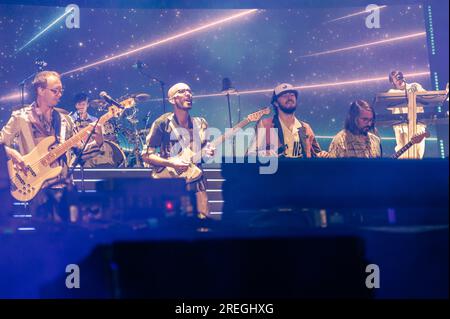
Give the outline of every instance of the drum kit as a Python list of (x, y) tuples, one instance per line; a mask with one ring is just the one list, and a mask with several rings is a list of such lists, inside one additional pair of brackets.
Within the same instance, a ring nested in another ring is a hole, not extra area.
[[(103, 125), (103, 134), (104, 142), (101, 148), (100, 154), (86, 161), (84, 165), (85, 168), (102, 168), (109, 167), (113, 168), (134, 167), (145, 167), (140, 154), (145, 142), (146, 133), (148, 133), (147, 127), (144, 129), (138, 129), (139, 121), (137, 117), (139, 112), (137, 105), (140, 103), (147, 102), (151, 96), (145, 93), (126, 95), (119, 98), (118, 102), (132, 97), (136, 102), (134, 106), (123, 111), (121, 115), (117, 118), (113, 118)], [(91, 110), (95, 110), (99, 113), (105, 113), (110, 105), (102, 99), (90, 100)]]

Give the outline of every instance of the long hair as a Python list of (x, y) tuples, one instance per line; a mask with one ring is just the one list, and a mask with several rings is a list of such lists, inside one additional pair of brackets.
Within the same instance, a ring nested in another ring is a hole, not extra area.
[(345, 129), (349, 131), (354, 134), (358, 134), (359, 128), (357, 127), (356, 120), (357, 118), (360, 114), (361, 110), (364, 110), (372, 112), (373, 116), (373, 120), (371, 125), (370, 127), (370, 131), (373, 132), (375, 131), (375, 125), (376, 115), (374, 110), (369, 104), (369, 103), (363, 100), (357, 100), (351, 103), (349, 111), (345, 121)]

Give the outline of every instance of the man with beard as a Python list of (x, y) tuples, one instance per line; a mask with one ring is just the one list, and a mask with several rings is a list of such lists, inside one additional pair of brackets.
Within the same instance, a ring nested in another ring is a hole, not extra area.
[(256, 126), (256, 134), (248, 150), (248, 155), (255, 155), (282, 156), (290, 158), (301, 158), (328, 157), (328, 152), (322, 151), (309, 124), (305, 122), (298, 120), (295, 114), (297, 103), (298, 93), (291, 84), (284, 83), (277, 86), (273, 92), (271, 104), (273, 105), (275, 113), (273, 117), (260, 120)]
[[(190, 164), (175, 156), (181, 152), (183, 147), (190, 147), (194, 152), (202, 148), (206, 156), (214, 156), (214, 149), (207, 144), (206, 135), (206, 130), (208, 125), (205, 119), (200, 117), (191, 117), (189, 113), (192, 107), (192, 92), (189, 86), (184, 83), (177, 83), (170, 88), (168, 92), (168, 101), (173, 105), (173, 111), (162, 115), (153, 123), (146, 138), (146, 143), (142, 155), (144, 161), (152, 166), (157, 173), (160, 169), (166, 167), (171, 167), (180, 172), (186, 171)], [(199, 217), (211, 217), (209, 213), (209, 208), (205, 182), (205, 178), (203, 177), (196, 181), (187, 184), (187, 190), (196, 194), (197, 210)], [(195, 163), (200, 167), (201, 163)]]
[(329, 153), (331, 157), (340, 158), (378, 158), (382, 156), (380, 138), (376, 135), (372, 133), (375, 128), (375, 113), (372, 107), (365, 101), (361, 100), (357, 100), (351, 104), (345, 123), (345, 128), (334, 137), (329, 149)]

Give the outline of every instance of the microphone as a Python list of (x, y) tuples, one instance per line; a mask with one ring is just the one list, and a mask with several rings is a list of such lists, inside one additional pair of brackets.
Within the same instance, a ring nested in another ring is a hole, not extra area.
[(139, 70), (141, 70), (147, 68), (148, 66), (147, 64), (139, 60), (137, 60), (132, 66), (132, 68)]
[(118, 108), (123, 109), (125, 108), (118, 102), (111, 97), (104, 91), (103, 91), (101, 92), (100, 92), (99, 96), (104, 99), (108, 103), (118, 107)]

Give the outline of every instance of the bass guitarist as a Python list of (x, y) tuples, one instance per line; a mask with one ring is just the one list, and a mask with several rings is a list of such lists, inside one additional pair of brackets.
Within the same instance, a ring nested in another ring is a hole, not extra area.
[[(0, 144), (6, 145), (6, 152), (16, 168), (26, 173), (27, 169), (23, 156), (29, 153), (45, 138), (55, 135), (57, 143), (62, 143), (73, 135), (76, 131), (70, 116), (62, 113), (55, 109), (63, 93), (63, 89), (59, 73), (52, 71), (42, 71), (36, 75), (32, 83), (35, 95), (35, 101), (31, 104), (13, 112), (9, 120), (0, 132)], [(67, 153), (56, 161), (53, 165), (58, 165), (63, 168), (60, 175), (45, 182), (41, 190), (30, 203), (31, 212), (36, 215), (57, 221), (69, 221), (69, 194), (68, 189), (72, 188), (72, 181), (68, 174), (68, 168), (67, 163), (71, 154)], [(101, 127), (98, 126), (92, 140), (86, 148), (86, 152), (91, 152), (93, 148), (98, 148), (95, 135), (101, 133)], [(12, 145), (17, 145), (17, 149), (12, 148)]]

